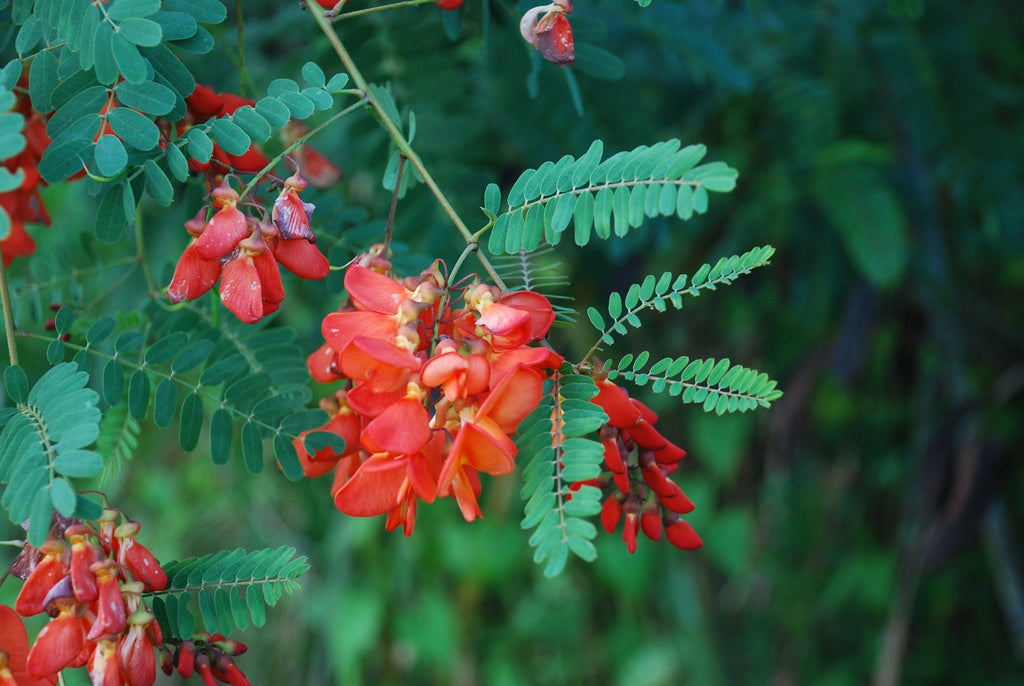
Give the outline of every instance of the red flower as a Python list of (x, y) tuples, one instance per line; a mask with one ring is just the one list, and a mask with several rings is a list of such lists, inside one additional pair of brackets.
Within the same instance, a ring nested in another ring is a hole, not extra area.
[(12, 608), (0, 604), (0, 686), (51, 686), (58, 680), (55, 675), (38, 678), (31, 678), (28, 674), (26, 663), (27, 656), (29, 652), (29, 641), (23, 620)]
[(115, 535), (119, 542), (117, 554), (117, 561), (132, 577), (136, 581), (142, 582), (146, 591), (158, 591), (166, 588), (168, 581), (167, 575), (149, 550), (134, 539), (141, 528), (139, 522), (129, 521), (117, 527)]
[(15, 602), (15, 609), (21, 616), (32, 616), (43, 612), (47, 594), (61, 580), (69, 576), (70, 570), (62, 559), (65, 552), (65, 546), (58, 541), (48, 540), (39, 549), (44, 556), (30, 573), (20, 591)]
[(211, 193), (215, 206), (220, 208), (213, 216), (194, 243), (197, 254), (204, 259), (220, 259), (235, 249), (239, 242), (250, 234), (245, 215), (236, 207), (240, 196), (225, 182)]
[(85, 647), (85, 638), (82, 623), (78, 615), (81, 605), (72, 597), (58, 599), (54, 602), (59, 614), (42, 628), (27, 656), (26, 665), (30, 677), (37, 679), (55, 675), (63, 669), (73, 664)]
[(154, 621), (154, 616), (147, 611), (141, 610), (132, 614), (128, 619), (128, 633), (119, 640), (118, 651), (124, 679), (127, 686), (152, 686), (156, 678), (156, 663), (154, 649), (146, 630), (149, 625)]

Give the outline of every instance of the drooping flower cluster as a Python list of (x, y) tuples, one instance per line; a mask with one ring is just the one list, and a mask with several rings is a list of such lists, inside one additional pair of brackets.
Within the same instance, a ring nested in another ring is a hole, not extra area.
[(124, 520), (116, 510), (106, 510), (99, 521), (87, 524), (67, 519), (55, 526), (49, 539), (34, 553), (39, 559), (29, 559), (27, 576), (13, 608), (19, 616), (26, 617), (46, 612), (52, 617), (26, 653), (22, 648), (24, 629), (16, 615), (4, 613), (0, 633), (8, 659), (7, 668), (12, 672), (11, 683), (53, 683), (62, 669), (87, 666), (93, 684), (138, 686), (152, 684), (155, 679), (155, 648), (163, 644), (161, 629), (142, 601), (142, 592), (160, 590), (167, 586), (167, 576), (153, 555), (135, 539), (140, 527), (136, 521)]
[(25, 91), (19, 90), (15, 92), (17, 98), (13, 111), (24, 117), (24, 136), (26, 144), (20, 153), (4, 162), (4, 167), (11, 172), (20, 171), (23, 175), (20, 186), (0, 194), (0, 204), (10, 219), (10, 229), (7, 237), (0, 240), (0, 247), (5, 267), (9, 266), (14, 257), (32, 254), (37, 244), (27, 232), (25, 225), (31, 223), (50, 224), (50, 219), (39, 193), (39, 188), (45, 184), (38, 170), (38, 163), (50, 142), (46, 129), (47, 115), (35, 112)]
[(627, 392), (607, 379), (599, 376), (595, 380), (599, 393), (591, 400), (603, 409), (610, 419), (600, 431), (600, 438), (604, 451), (605, 474), (588, 483), (603, 488), (606, 492), (601, 514), (602, 527), (609, 533), (614, 533), (623, 520), (623, 538), (630, 553), (636, 551), (637, 535), (641, 530), (650, 540), (660, 540), (663, 532), (672, 544), (682, 549), (692, 549), (702, 546), (702, 541), (693, 529), (680, 515), (690, 513), (695, 507), (671, 476), (687, 452), (668, 440), (654, 427), (658, 416), (641, 402), (628, 396)]
[[(26, 580), (12, 608), (0, 605), (0, 686), (54, 685), (63, 669), (86, 667), (92, 684), (99, 686), (150, 686), (155, 682), (158, 658), (165, 673), (176, 671), (187, 678), (197, 671), (208, 686), (219, 681), (237, 686), (250, 684), (232, 659), (245, 651), (245, 645), (218, 635), (196, 634), (191, 640), (169, 639), (166, 643), (160, 626), (144, 602), (144, 594), (166, 589), (169, 577), (149, 550), (136, 540), (141, 525), (122, 516), (117, 510), (107, 509), (98, 521), (62, 520), (55, 524), (47, 541), (39, 549), (27, 548), (11, 568), (11, 573)], [(51, 621), (43, 627), (31, 648), (22, 618), (44, 613), (50, 614)]]
[(521, 19), (520, 28), (521, 34), (525, 40), (536, 48), (544, 59), (560, 66), (567, 66), (573, 64), (575, 60), (574, 42), (571, 25), (566, 15), (573, 11), (573, 0), (555, 0), (549, 4), (530, 8)]
[(331, 418), (322, 429), (345, 438), (345, 451), (339, 454), (329, 447), (309, 452), (301, 435), (295, 445), (307, 477), (334, 471), (333, 496), (337, 509), (354, 516), (385, 515), (388, 531), (402, 525), (405, 535), (412, 535), (417, 504), (453, 495), (466, 521), (482, 515), (477, 500), (481, 488), (479, 473), (498, 475), (512, 472), (517, 451), (511, 437), (522, 419), (540, 403), (546, 371), (557, 367), (563, 359), (547, 348), (529, 346), (545, 336), (555, 316), (550, 303), (541, 295), (530, 291), (507, 292), (476, 282), (459, 289), (449, 289), (437, 263), (419, 275), (399, 280), (390, 275), (390, 262), (376, 249), (354, 261), (344, 276), (350, 304), (324, 318), (322, 330), (326, 343), (307, 360), (313, 378), (324, 383), (345, 379), (344, 387), (322, 403)]
[(239, 209), (240, 196), (225, 180), (211, 194), (213, 214), (205, 207), (184, 225), (194, 239), (183, 252), (167, 290), (168, 298), (175, 303), (196, 299), (208, 291), (220, 280), (219, 294), (224, 305), (243, 322), (252, 323), (277, 310), (285, 295), (278, 263), (301, 278), (322, 279), (329, 273), (329, 262), (316, 246), (309, 224), (315, 206), (300, 200), (299, 193), (308, 185), (298, 171), (284, 182), (269, 219), (249, 217)]

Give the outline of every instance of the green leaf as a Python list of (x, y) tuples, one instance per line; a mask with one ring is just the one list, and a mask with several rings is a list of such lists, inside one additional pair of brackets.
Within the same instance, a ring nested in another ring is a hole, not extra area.
[(252, 474), (260, 473), (263, 468), (263, 460), (262, 439), (260, 435), (259, 429), (253, 422), (248, 422), (242, 426), (241, 438), (243, 457), (247, 470)]
[(216, 464), (226, 464), (229, 458), (233, 436), (233, 421), (229, 411), (222, 408), (214, 412), (211, 418), (210, 430), (211, 459)]
[(158, 203), (164, 206), (170, 205), (173, 199), (173, 188), (170, 181), (166, 175), (152, 159), (146, 159), (143, 164), (144, 171), (146, 182), (146, 190)]
[(65, 476), (76, 478), (89, 478), (98, 473), (103, 468), (103, 459), (97, 452), (86, 450), (74, 450), (61, 453), (54, 461), (52, 469)]
[(119, 360), (113, 359), (107, 362), (104, 366), (102, 387), (104, 400), (110, 405), (116, 405), (120, 402), (124, 385), (124, 373)]
[(266, 119), (272, 127), (282, 127), (287, 124), (291, 116), (288, 107), (281, 103), (275, 98), (270, 96), (266, 96), (258, 101), (255, 106), (256, 112)]
[(193, 369), (203, 362), (213, 352), (215, 345), (211, 339), (199, 339), (185, 347), (181, 352), (176, 355), (171, 365), (171, 371), (176, 374), (181, 374), (189, 371)]
[(169, 378), (161, 381), (157, 388), (154, 401), (154, 413), (153, 420), (155, 425), (160, 428), (166, 428), (173, 421), (177, 404), (177, 385)]
[(94, 153), (96, 169), (100, 176), (113, 177), (121, 173), (127, 164), (128, 156), (124, 146), (119, 138), (111, 134), (105, 134), (99, 138)]
[(231, 121), (236, 124), (252, 139), (259, 142), (264, 142), (268, 140), (272, 133), (272, 129), (268, 121), (257, 110), (250, 106), (245, 106), (236, 110), (231, 116)]
[(228, 153), (234, 155), (242, 155), (246, 153), (251, 145), (251, 140), (244, 130), (228, 119), (218, 118), (211, 121), (211, 131), (218, 144)]
[(185, 399), (182, 404), (179, 421), (179, 444), (183, 451), (193, 451), (197, 445), (203, 422), (203, 406), (202, 401), (198, 393), (190, 393)]
[(46, 540), (49, 532), (53, 506), (49, 486), (43, 485), (35, 491), (30, 502), (29, 518), (29, 525), (27, 536), (29, 543), (36, 547), (41, 546)]
[(183, 12), (165, 11), (156, 14), (151, 18), (161, 26), (163, 40), (168, 41), (184, 40), (193, 37), (197, 33), (198, 27), (196, 19), (189, 14)]
[(98, 205), (95, 228), (97, 238), (101, 241), (108, 244), (114, 244), (121, 238), (126, 221), (123, 205), (121, 184), (125, 181), (120, 181), (108, 186)]
[(176, 103), (176, 95), (170, 88), (162, 84), (151, 81), (143, 81), (139, 83), (126, 82), (119, 83), (116, 90), (116, 97), (119, 104), (150, 115), (161, 116), (170, 112)]
[(150, 383), (149, 378), (145, 371), (140, 369), (135, 371), (130, 378), (129, 382), (128, 399), (129, 412), (133, 419), (141, 421), (146, 417), (150, 398)]
[(198, 162), (205, 163), (211, 159), (213, 152), (213, 143), (207, 134), (198, 127), (192, 127), (187, 134), (189, 156)]
[(306, 82), (310, 85), (315, 87), (324, 88), (326, 84), (326, 78), (322, 69), (314, 62), (306, 62), (301, 69), (301, 73)]
[(184, 155), (176, 144), (172, 143), (167, 145), (166, 150), (166, 157), (169, 169), (174, 177), (180, 182), (186, 181), (189, 177), (189, 169), (187, 160)]
[(63, 478), (58, 477), (53, 479), (50, 485), (50, 493), (53, 506), (62, 516), (69, 517), (74, 514), (77, 502), (77, 494), (71, 485)]
[(28, 400), (29, 390), (29, 386), (27, 376), (20, 366), (12, 365), (4, 369), (4, 382), (7, 393), (13, 401), (20, 404), (24, 403)]
[(29, 94), (33, 107), (38, 111), (46, 112), (53, 109), (52, 94), (58, 83), (58, 60), (51, 51), (45, 50), (37, 53), (33, 59), (29, 71)]
[[(150, 47), (158, 45), (163, 37), (161, 25), (149, 19), (133, 17), (120, 21), (117, 31), (124, 39), (132, 44), (145, 47)], [(118, 48), (115, 44), (114, 49), (116, 56)]]
[(227, 10), (224, 4), (218, 0), (164, 0), (164, 10), (185, 12), (191, 15), (199, 22), (209, 24), (218, 24), (224, 21), (227, 15)]
[[(129, 82), (140, 82), (145, 80), (148, 75), (147, 66), (140, 53), (138, 47), (123, 34), (115, 32), (111, 38), (111, 49), (118, 72)], [(152, 23), (145, 20), (131, 20)]]
[(159, 11), (161, 7), (160, 0), (115, 0), (106, 11), (110, 19), (117, 21), (135, 17), (143, 17), (148, 16)]

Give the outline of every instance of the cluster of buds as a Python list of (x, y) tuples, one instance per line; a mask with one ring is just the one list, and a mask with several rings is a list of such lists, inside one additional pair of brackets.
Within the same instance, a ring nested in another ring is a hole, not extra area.
[(557, 368), (563, 359), (547, 348), (529, 346), (545, 336), (554, 318), (552, 306), (544, 296), (530, 291), (504, 292), (476, 281), (461, 288), (449, 288), (437, 262), (418, 276), (401, 279), (391, 277), (391, 266), (380, 246), (356, 259), (346, 272), (345, 284), (350, 304), (324, 318), (321, 329), (326, 343), (307, 360), (312, 377), (323, 384), (343, 380), (343, 387), (321, 403), (331, 418), (321, 430), (339, 434), (346, 443), (341, 455), (329, 447), (307, 452), (303, 434), (294, 443), (307, 477), (334, 472), (332, 492), (337, 509), (354, 516), (386, 515), (385, 527), (390, 531), (401, 524), (406, 535), (412, 535), (417, 503), (453, 495), (467, 522), (479, 516), (480, 473), (498, 475), (512, 472), (517, 451), (511, 437), (522, 419), (540, 403), (546, 370)]
[(15, 92), (16, 101), (12, 111), (24, 118), (24, 137), (27, 145), (16, 155), (6, 160), (2, 165), (7, 171), (16, 173), (20, 171), (23, 176), (20, 185), (10, 191), (0, 194), (0, 205), (11, 220), (8, 236), (0, 240), (0, 247), (5, 267), (9, 266), (14, 257), (30, 255), (35, 251), (36, 244), (24, 226), (29, 223), (50, 224), (50, 219), (39, 193), (39, 188), (45, 184), (38, 170), (38, 164), (50, 141), (46, 128), (47, 115), (33, 110), (23, 81)]
[(630, 553), (635, 552), (639, 532), (656, 541), (664, 535), (675, 546), (682, 549), (693, 549), (702, 545), (702, 541), (690, 525), (679, 516), (694, 510), (694, 505), (670, 476), (686, 454), (684, 450), (668, 440), (654, 428), (658, 416), (641, 402), (628, 396), (627, 392), (607, 379), (598, 377), (596, 381), (599, 393), (591, 400), (603, 409), (610, 419), (599, 433), (604, 452), (604, 473), (596, 479), (585, 483), (605, 489), (605, 499), (601, 513), (602, 526), (609, 533), (615, 533), (621, 519), (623, 523), (623, 539)]
[(269, 218), (261, 206), (256, 206), (263, 215), (261, 219), (248, 216), (238, 208), (240, 197), (225, 179), (211, 194), (212, 206), (203, 207), (185, 226), (193, 240), (183, 252), (167, 290), (168, 298), (175, 303), (196, 299), (208, 291), (220, 280), (219, 294), (225, 306), (243, 322), (252, 323), (277, 310), (285, 295), (278, 263), (301, 278), (324, 279), (330, 268), (328, 261), (315, 245), (316, 240), (309, 227), (314, 205), (301, 201), (299, 194), (308, 184), (298, 171), (284, 182)]
[(205, 632), (198, 632), (189, 640), (169, 639), (161, 653), (161, 669), (168, 677), (176, 671), (184, 678), (189, 678), (194, 674), (199, 674), (206, 686), (214, 686), (218, 681), (235, 686), (249, 686), (250, 682), (238, 667), (233, 658), (245, 653), (248, 647), (240, 642), (227, 638), (222, 635)]
[[(161, 629), (143, 601), (143, 593), (166, 589), (168, 577), (150, 551), (136, 540), (140, 524), (123, 518), (118, 511), (107, 509), (99, 521), (87, 523), (63, 519), (53, 527), (50, 538), (37, 550), (33, 550), (12, 568), (13, 573), (26, 579), (13, 608), (22, 618), (46, 612), (52, 618), (41, 631), (21, 664), (14, 661), (22, 652), (0, 645), (7, 652), (9, 672), (24, 672), (28, 678), (18, 683), (55, 681), (61, 670), (86, 666), (93, 684), (147, 686), (155, 681), (156, 659), (154, 649), (164, 644)], [(19, 618), (7, 612), (0, 637), (20, 644), (19, 628), (10, 626)]]
[(524, 39), (538, 50), (544, 59), (560, 66), (567, 66), (573, 64), (575, 60), (574, 42), (571, 25), (566, 15), (573, 11), (573, 0), (556, 0), (550, 4), (531, 8), (523, 16), (520, 23), (520, 30)]

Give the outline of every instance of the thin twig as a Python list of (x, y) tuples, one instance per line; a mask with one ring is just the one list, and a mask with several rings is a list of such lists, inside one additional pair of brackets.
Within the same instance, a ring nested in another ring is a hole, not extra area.
[(18, 357), (15, 339), (15, 334), (9, 289), (6, 274), (6, 268), (3, 264), (3, 260), (0, 258), (0, 302), (2, 302), (2, 306), (5, 328), (5, 334), (8, 346), (10, 365), (18, 365)]
[[(379, 114), (380, 121), (397, 147), (400, 154), (404, 155), (416, 170), (467, 244), (476, 242), (477, 238), (468, 228), (451, 204), (395, 122), (391, 121), (381, 103), (370, 89), (369, 85), (357, 67), (332, 26), (324, 16), (323, 10), (314, 3), (310, 3), (308, 9), (331, 44), (352, 80), (365, 95), (369, 105)], [(494, 284), (503, 290), (507, 289), (503, 281), (485, 255), (476, 252), (481, 264), (492, 280)]]

